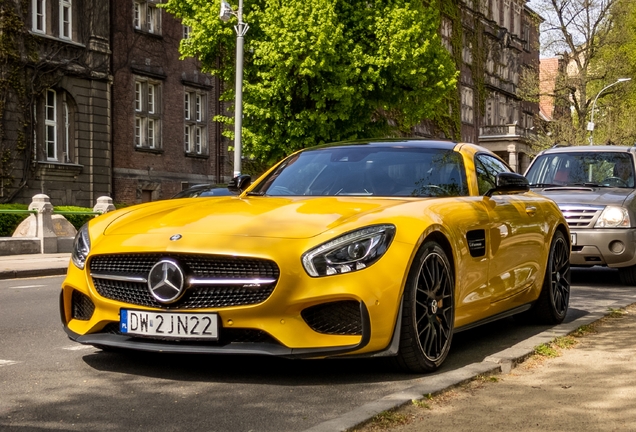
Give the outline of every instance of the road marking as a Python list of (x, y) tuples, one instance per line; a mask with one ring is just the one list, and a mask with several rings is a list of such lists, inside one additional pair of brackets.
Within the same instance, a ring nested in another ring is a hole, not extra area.
[(19, 363), (20, 362), (8, 360), (1, 360), (0, 358), (0, 367), (5, 366), (7, 366)]
[(47, 285), (27, 285), (23, 286), (18, 286), (8, 287), (11, 289), (24, 289), (35, 288), (44, 287)]
[(62, 348), (65, 350), (76, 351), (91, 349), (94, 349), (94, 347), (90, 345), (74, 345), (72, 346)]

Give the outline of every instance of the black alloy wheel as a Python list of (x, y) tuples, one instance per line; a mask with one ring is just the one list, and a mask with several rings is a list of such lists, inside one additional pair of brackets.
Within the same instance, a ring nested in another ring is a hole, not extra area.
[(570, 267), (570, 248), (565, 236), (561, 231), (557, 231), (552, 239), (543, 286), (542, 290), (536, 303), (533, 308), (529, 311), (533, 321), (543, 324), (559, 324), (564, 320), (568, 310), (569, 304), (571, 282)]
[(429, 241), (424, 244), (418, 253), (409, 274), (404, 294), (402, 323), (399, 354), (396, 359), (398, 366), (406, 371), (419, 373), (434, 371), (443, 363), (450, 349), (454, 325), (454, 276), (451, 266), (444, 250), (435, 242)]

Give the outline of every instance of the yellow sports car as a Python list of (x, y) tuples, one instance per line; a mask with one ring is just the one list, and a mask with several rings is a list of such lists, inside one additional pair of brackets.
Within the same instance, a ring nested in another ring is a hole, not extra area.
[(125, 349), (180, 353), (249, 354), (307, 358), (342, 356), (393, 356), (397, 365), (412, 373), (436, 370), (447, 356), (455, 332), (516, 313), (542, 323), (556, 324), (563, 320), (568, 309), (570, 286), (570, 237), (566, 221), (554, 202), (530, 191), (525, 177), (514, 173), (496, 155), (476, 145), (428, 140), (406, 139), (332, 144), (306, 149), (285, 158), (252, 184), (247, 176), (238, 177), (231, 186), (239, 195), (159, 201), (126, 208), (97, 217), (79, 230), (61, 295), (61, 316), (66, 332), (72, 340), (106, 349)]

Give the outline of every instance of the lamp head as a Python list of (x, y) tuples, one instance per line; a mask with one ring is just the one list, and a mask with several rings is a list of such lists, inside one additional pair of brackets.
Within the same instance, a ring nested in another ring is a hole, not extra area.
[(233, 12), (232, 8), (229, 3), (225, 0), (221, 0), (220, 12), (219, 17), (222, 21), (227, 22), (229, 21), (233, 14)]
[(622, 82), (629, 81), (632, 79), (630, 78), (620, 78), (616, 81), (618, 82)]

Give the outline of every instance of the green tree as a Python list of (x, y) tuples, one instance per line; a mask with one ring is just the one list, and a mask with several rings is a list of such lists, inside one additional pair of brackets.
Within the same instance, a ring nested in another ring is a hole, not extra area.
[[(567, 142), (573, 144), (586, 144), (589, 136), (586, 128), (590, 117), (593, 101), (599, 90), (612, 81), (612, 70), (604, 67), (601, 61), (603, 49), (610, 46), (609, 36), (615, 25), (612, 10), (620, 0), (532, 0), (530, 6), (545, 19), (541, 26), (541, 51), (544, 56), (560, 56), (564, 61), (566, 72), (557, 80), (557, 84), (550, 96), (557, 99), (556, 103), (566, 103), (571, 107), (573, 131), (568, 129), (566, 124), (556, 126), (551, 132), (556, 133), (563, 130), (563, 136), (552, 135), (551, 139), (555, 142)], [(621, 91), (616, 86), (612, 91)], [(611, 92), (602, 96), (609, 96)]]
[(632, 78), (632, 82), (624, 82), (603, 93), (597, 101), (594, 120), (596, 124), (594, 132), (594, 143), (601, 143), (611, 142), (616, 144), (633, 145), (636, 141), (636, 123), (634, 116), (636, 109), (636, 88), (634, 80), (636, 80), (636, 9), (634, 9), (632, 0), (618, 0), (613, 6), (611, 11), (612, 19), (612, 27), (608, 35), (608, 43), (599, 49), (599, 58), (594, 64), (595, 69), (605, 72), (605, 84), (610, 84), (620, 78)]
[[(298, 149), (327, 142), (378, 136), (396, 136), (409, 134), (412, 127), (425, 118), (433, 118), (439, 106), (456, 86), (457, 73), (452, 59), (442, 45), (438, 34), (439, 10), (424, 5), (422, 1), (386, 0), (245, 0), (243, 12), (250, 29), (246, 36), (244, 94), (243, 151), (262, 163), (268, 164)], [(205, 71), (219, 75), (226, 83), (223, 100), (234, 100), (234, 70), (236, 38), (232, 26), (218, 20), (219, 0), (168, 0), (163, 6), (192, 29), (192, 36), (181, 43), (181, 54), (199, 58)], [(225, 123), (233, 123), (231, 114), (220, 118)], [(226, 129), (225, 134), (231, 138), (234, 132)]]

